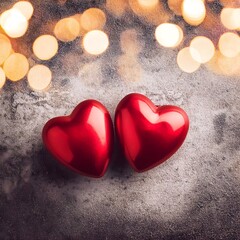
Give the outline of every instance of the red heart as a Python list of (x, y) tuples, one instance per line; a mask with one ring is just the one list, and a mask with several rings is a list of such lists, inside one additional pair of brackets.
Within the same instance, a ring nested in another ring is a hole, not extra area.
[(74, 110), (70, 116), (54, 118), (47, 122), (47, 123), (44, 127), (42, 135), (44, 144), (47, 148), (57, 160), (69, 168), (81, 174), (92, 177), (100, 177), (104, 175), (109, 164), (109, 162), (113, 148), (113, 127), (111, 118), (106, 108), (100, 103), (94, 100), (86, 100), (78, 105)]
[(116, 110), (115, 120), (115, 124), (118, 138), (121, 146), (127, 159), (133, 168), (138, 172), (142, 172), (150, 169), (160, 164), (172, 156), (177, 151), (184, 141), (189, 128), (189, 122), (187, 114), (180, 108), (175, 106), (167, 106), (157, 107), (146, 97), (140, 94), (128, 94), (119, 104)]

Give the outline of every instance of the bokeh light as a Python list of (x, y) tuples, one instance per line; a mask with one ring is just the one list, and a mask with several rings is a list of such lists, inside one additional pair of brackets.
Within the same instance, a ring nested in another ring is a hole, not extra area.
[(140, 6), (144, 7), (145, 8), (152, 8), (157, 6), (159, 2), (158, 0), (137, 0)]
[(165, 47), (174, 47), (178, 46), (181, 42), (183, 38), (183, 32), (181, 28), (178, 25), (170, 23), (164, 23), (162, 24), (161, 24), (157, 27), (155, 32), (155, 36), (159, 44)]
[(190, 52), (190, 48), (188, 47), (186, 47), (179, 51), (177, 58), (177, 63), (180, 69), (185, 72), (189, 73), (193, 73), (194, 72), (200, 67), (200, 63), (194, 60)]
[(65, 42), (69, 42), (74, 40), (79, 36), (80, 28), (79, 22), (74, 18), (72, 17), (68, 17), (70, 18), (64, 18), (57, 22), (54, 29), (54, 34), (58, 40)]
[(32, 16), (34, 11), (33, 5), (30, 2), (26, 1), (21, 1), (17, 2), (16, 4), (14, 4), (13, 8), (15, 8), (19, 10), (25, 17), (28, 21)]
[(46, 90), (49, 86), (51, 82), (52, 78), (52, 73), (50, 69), (47, 66), (43, 65), (35, 65), (30, 69), (27, 77), (29, 86), (35, 91), (42, 91)]
[(77, 20), (77, 21), (79, 25), (79, 32), (78, 36), (83, 36), (86, 32), (86, 31), (81, 25), (81, 20), (82, 14), (78, 13), (79, 14), (76, 14), (70, 17), (73, 18), (76, 20)]
[(221, 6), (228, 7), (232, 7), (237, 8), (235, 7), (240, 7), (240, 1), (238, 0), (219, 0), (219, 2), (223, 5)]
[(102, 30), (105, 25), (106, 21), (106, 17), (105, 13), (101, 10), (97, 8), (90, 8), (86, 10), (85, 10), (82, 15), (81, 18), (81, 25), (86, 31), (97, 30)]
[(202, 36), (197, 36), (191, 41), (190, 48), (190, 52), (194, 60), (195, 60), (200, 63), (205, 63), (211, 60), (214, 55), (215, 51), (215, 49), (214, 45), (210, 39), (206, 37)]
[(55, 56), (57, 54), (58, 50), (58, 44), (57, 40), (54, 36), (50, 35), (41, 35), (41, 36), (37, 38), (34, 42), (33, 47), (33, 51), (36, 56), (37, 57), (41, 60), (48, 60)]
[(232, 30), (240, 28), (240, 8), (223, 8), (221, 12), (221, 16), (220, 16), (222, 24), (227, 28), (231, 30)]
[(10, 40), (7, 38), (8, 37), (2, 34), (0, 34), (0, 65), (2, 65), (7, 58), (11, 53), (12, 51), (12, 46)]
[(18, 38), (23, 36), (26, 32), (28, 28), (28, 22), (24, 15), (17, 9), (13, 8), (2, 13), (0, 20), (1, 25), (4, 30), (9, 37), (14, 38)]
[(0, 89), (2, 89), (5, 84), (6, 80), (6, 76), (4, 70), (3, 71), (2, 67), (0, 67)]
[(240, 38), (237, 34), (230, 32), (226, 32), (220, 37), (218, 45), (219, 47), (220, 52), (225, 56), (230, 58), (233, 57), (237, 56), (240, 52)]
[(142, 49), (141, 43), (140, 42), (138, 38), (138, 32), (134, 29), (128, 29), (124, 31), (123, 31), (120, 36), (120, 44), (122, 52), (126, 54), (134, 56), (135, 55), (139, 54)]
[(23, 55), (19, 53), (13, 53), (8, 57), (3, 66), (3, 69), (8, 79), (14, 81), (18, 81), (25, 77), (29, 69), (29, 63), (26, 57)]
[(106, 0), (106, 7), (108, 11), (116, 17), (119, 17), (117, 18), (124, 16), (128, 8), (128, 1), (126, 0)]
[(98, 30), (94, 30), (89, 32), (84, 36), (83, 41), (83, 46), (85, 50), (89, 53), (93, 55), (98, 55), (103, 53), (108, 48), (109, 44), (109, 40), (107, 34), (106, 34), (102, 31)]
[(206, 10), (205, 5), (203, 0), (184, 0), (182, 4), (182, 15), (184, 19), (187, 23), (191, 25), (196, 26), (202, 23), (205, 18), (206, 14)]
[(145, 21), (149, 23), (157, 26), (158, 25), (161, 23), (166, 22), (168, 21), (170, 17), (169, 13), (165, 10), (163, 5), (159, 0), (156, 6), (152, 7), (145, 7), (139, 4), (138, 0), (128, 0), (129, 4), (130, 7), (135, 14)]

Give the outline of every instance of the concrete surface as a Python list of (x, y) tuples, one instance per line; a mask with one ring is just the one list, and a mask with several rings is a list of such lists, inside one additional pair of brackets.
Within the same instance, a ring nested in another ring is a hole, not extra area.
[[(154, 40), (154, 27), (141, 21), (129, 13), (127, 17), (118, 20), (109, 15), (106, 30), (110, 37), (111, 44), (106, 53), (98, 57), (90, 57), (79, 48), (79, 40), (69, 44), (61, 44), (60, 54), (47, 64), (53, 69), (54, 77), (51, 88), (46, 93), (35, 93), (30, 90), (25, 80), (15, 84), (8, 82), (0, 94), (0, 122), (1, 126), (0, 143), (0, 239), (48, 240), (87, 239), (202, 239), (240, 239), (240, 96), (240, 77), (229, 77), (215, 74), (204, 67), (192, 74), (182, 73), (175, 62), (178, 49), (172, 50), (160, 48)], [(120, 100), (129, 92), (139, 92), (145, 94), (157, 104), (174, 104), (185, 109), (190, 118), (191, 124), (188, 136), (182, 147), (171, 159), (149, 172), (138, 174), (131, 169), (117, 149), (106, 175), (100, 181), (79, 176), (58, 165), (44, 149), (41, 139), (41, 131), (46, 121), (55, 116), (69, 114), (78, 103), (85, 99), (94, 98), (102, 102), (114, 117), (114, 110)], [(36, 1), (35, 16), (31, 23), (29, 34), (15, 45), (20, 52), (31, 48), (31, 42), (37, 35), (49, 31), (40, 26), (50, 23), (50, 19), (55, 19), (98, 5), (98, 1), (85, 1), (81, 4), (75, 1), (61, 7), (51, 1)], [(127, 56), (133, 49), (124, 54), (121, 50), (120, 34), (126, 30), (137, 37), (134, 45), (125, 45), (131, 49), (135, 46), (137, 50), (132, 56)], [(9, 1), (1, 1), (0, 10), (9, 5)], [(34, 56), (30, 56), (30, 62), (37, 61)], [(196, 35), (198, 30), (192, 30)], [(34, 27), (40, 31), (33, 31)]]

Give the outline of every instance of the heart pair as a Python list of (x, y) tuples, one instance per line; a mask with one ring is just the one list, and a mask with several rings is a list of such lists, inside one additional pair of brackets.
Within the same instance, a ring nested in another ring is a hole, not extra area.
[[(115, 115), (115, 122), (116, 134), (122, 150), (125, 156), (135, 171), (140, 172), (148, 170), (160, 164), (169, 158), (177, 151), (184, 141), (186, 137), (189, 127), (189, 122), (187, 114), (181, 108), (174, 106), (168, 106), (156, 107), (146, 96), (135, 93), (128, 95), (118, 104)], [(54, 118), (47, 122), (43, 129), (43, 142), (47, 148), (57, 160), (69, 168), (83, 175), (94, 177), (102, 177), (106, 171), (112, 154), (114, 143), (114, 133), (112, 121), (109, 113), (105, 107), (99, 102), (94, 100), (86, 100), (79, 104), (69, 116)]]

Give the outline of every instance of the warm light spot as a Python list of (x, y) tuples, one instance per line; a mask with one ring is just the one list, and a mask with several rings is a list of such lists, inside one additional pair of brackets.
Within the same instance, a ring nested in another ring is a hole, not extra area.
[(233, 57), (237, 56), (240, 52), (240, 38), (237, 34), (230, 32), (226, 32), (228, 33), (225, 33), (220, 37), (218, 45), (219, 45), (219, 49), (222, 54), (227, 57)]
[(106, 22), (106, 18), (105, 13), (101, 10), (97, 8), (90, 8), (83, 12), (83, 13), (81, 17), (81, 25), (84, 29), (88, 31), (95, 30), (99, 30), (103, 29), (104, 26)]
[(33, 90), (38, 91), (42, 91), (48, 88), (51, 82), (52, 78), (52, 73), (48, 67), (43, 65), (35, 65), (35, 66), (31, 68), (27, 76), (29, 85)]
[(8, 57), (3, 66), (3, 69), (6, 75), (6, 76), (9, 80), (16, 81), (20, 80), (25, 77), (29, 69), (29, 64), (27, 59), (24, 55), (17, 53), (13, 53)]
[(231, 30), (238, 29), (240, 26), (240, 8), (224, 8), (221, 13), (221, 21), (223, 25), (227, 28)]
[(222, 6), (227, 7), (240, 7), (240, 1), (236, 0), (220, 0), (220, 4), (221, 2)]
[(214, 45), (210, 39), (206, 37), (202, 36), (197, 36), (199, 37), (195, 37), (191, 42), (190, 47), (190, 52), (194, 60), (195, 60), (200, 63), (205, 63), (211, 60), (214, 55), (215, 51), (215, 49)]
[(83, 36), (86, 32), (86, 31), (81, 25), (81, 20), (82, 14), (76, 14), (70, 17), (73, 18), (76, 20), (77, 20), (77, 21), (79, 24), (79, 32), (78, 36)]
[(155, 36), (159, 44), (165, 47), (175, 47), (179, 45), (183, 38), (183, 32), (181, 28), (178, 25), (169, 23), (163, 23), (157, 27), (155, 32)]
[(0, 65), (2, 65), (7, 58), (11, 53), (12, 51), (12, 46), (10, 40), (7, 38), (8, 37), (2, 34), (0, 34)]
[(48, 60), (55, 56), (57, 54), (58, 50), (58, 44), (57, 40), (54, 36), (50, 35), (42, 35), (36, 39), (33, 45), (33, 51), (34, 53), (39, 59), (44, 60)]
[(72, 17), (68, 18), (65, 18), (58, 21), (54, 29), (54, 33), (57, 38), (61, 41), (65, 42), (69, 42), (74, 40), (79, 36), (80, 28), (79, 22), (74, 18)]
[(99, 30), (95, 30), (88, 32), (84, 37), (83, 42), (83, 46), (85, 50), (89, 53), (94, 55), (98, 55), (104, 52), (108, 48), (109, 44), (108, 36), (103, 32)]
[(24, 15), (17, 9), (13, 9), (15, 8), (3, 12), (2, 16), (1, 14), (0, 22), (2, 27), (8, 36), (12, 38), (17, 38), (23, 36), (26, 32), (28, 28), (28, 22)]
[(14, 4), (13, 8), (15, 8), (19, 10), (25, 17), (28, 20), (32, 17), (34, 9), (31, 3), (27, 1), (21, 1), (17, 2), (16, 4)]
[(140, 6), (144, 7), (145, 8), (152, 8), (158, 5), (158, 0), (137, 0)]
[(177, 15), (181, 16), (182, 15), (182, 11), (181, 7), (183, 0), (168, 0), (168, 6), (170, 9), (171, 10)]
[(142, 49), (141, 43), (140, 42), (138, 38), (138, 32), (134, 29), (128, 29), (124, 31), (123, 31), (120, 36), (120, 44), (122, 52), (128, 55), (132, 55), (133, 56), (139, 54)]
[(117, 17), (121, 17), (125, 14), (128, 7), (128, 1), (126, 0), (106, 0), (106, 6), (107, 10), (108, 10), (114, 15)]
[(239, 76), (240, 74), (240, 55), (238, 55), (232, 58), (229, 58), (224, 56), (220, 53), (219, 53), (217, 61), (218, 66), (220, 70), (220, 73), (225, 75), (228, 76)]
[(194, 72), (200, 67), (200, 63), (199, 63), (193, 59), (191, 53), (190, 54), (190, 49), (191, 48), (187, 47), (179, 51), (177, 58), (177, 62), (180, 69), (185, 72), (190, 73)]
[(170, 15), (165, 9), (161, 1), (158, 1), (157, 5), (153, 7), (149, 8), (143, 7), (143, 6), (139, 4), (138, 0), (128, 0), (129, 6), (136, 15), (140, 17), (145, 21), (151, 24), (158, 25), (161, 23), (169, 21)]
[(196, 26), (202, 23), (205, 18), (206, 14), (206, 10), (205, 5), (203, 0), (184, 0), (182, 4), (182, 14), (184, 19), (187, 23), (191, 25)]
[(0, 89), (4, 87), (2, 86), (4, 86), (6, 81), (6, 77), (5, 73), (1, 67), (0, 68)]

